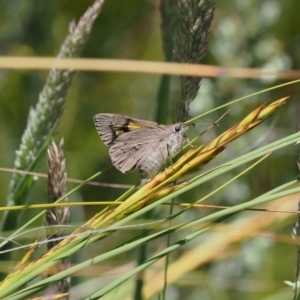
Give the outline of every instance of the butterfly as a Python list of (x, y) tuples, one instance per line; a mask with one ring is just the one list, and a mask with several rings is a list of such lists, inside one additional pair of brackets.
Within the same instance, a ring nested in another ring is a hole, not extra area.
[(114, 166), (123, 173), (138, 169), (140, 173), (142, 185), (153, 178), (157, 174), (168, 158), (181, 149), (188, 141), (185, 134), (189, 126), (183, 123), (175, 123), (168, 126), (154, 122), (132, 118), (127, 116), (118, 114), (101, 113), (94, 116), (94, 122), (98, 133), (102, 141), (108, 146), (111, 159)]

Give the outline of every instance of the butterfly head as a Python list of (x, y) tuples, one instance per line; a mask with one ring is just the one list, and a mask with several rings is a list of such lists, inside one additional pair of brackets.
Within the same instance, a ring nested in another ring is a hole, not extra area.
[(173, 132), (176, 133), (181, 134), (179, 135), (185, 136), (186, 131), (190, 128), (189, 127), (187, 124), (183, 123), (177, 123), (173, 124)]

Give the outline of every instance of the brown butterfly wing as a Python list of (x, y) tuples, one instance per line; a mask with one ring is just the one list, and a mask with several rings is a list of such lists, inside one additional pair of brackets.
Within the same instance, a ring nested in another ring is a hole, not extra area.
[(126, 125), (126, 119), (124, 118), (119, 121), (116, 118), (116, 116), (112, 114), (99, 114), (95, 116), (94, 117), (94, 122), (98, 133), (103, 142), (108, 146), (118, 137), (117, 129), (113, 129), (117, 126), (115, 124), (117, 120), (119, 122), (119, 129)]
[(140, 167), (140, 162), (145, 160), (151, 152), (156, 151), (160, 145), (160, 134), (164, 129), (159, 127), (157, 128), (143, 128), (143, 130), (135, 130), (124, 134), (120, 136), (114, 141), (110, 147), (109, 152), (112, 162), (121, 172), (125, 173)]
[(113, 163), (121, 172), (125, 173), (135, 169), (140, 166), (139, 162), (144, 158), (148, 157), (149, 153), (153, 151), (160, 146), (159, 142), (167, 127), (154, 122), (136, 119), (124, 115), (112, 114), (99, 114), (94, 117), (95, 126), (102, 140), (109, 148), (109, 153)]
[(154, 122), (136, 119), (124, 115), (112, 114), (108, 114), (105, 113), (94, 116), (94, 122), (98, 133), (103, 142), (108, 146), (109, 146), (120, 136), (127, 133), (144, 128), (155, 128), (158, 126), (164, 127), (164, 125), (160, 125)]

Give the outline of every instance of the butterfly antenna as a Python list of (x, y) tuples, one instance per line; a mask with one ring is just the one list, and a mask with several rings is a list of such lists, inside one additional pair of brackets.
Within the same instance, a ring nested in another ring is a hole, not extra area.
[[(208, 131), (215, 126), (218, 126), (219, 128), (219, 123), (221, 120), (222, 119), (228, 114), (229, 110), (227, 111), (214, 122), (209, 125), (211, 126), (208, 126), (205, 130), (201, 132), (198, 136), (202, 136), (203, 135)], [(195, 126), (194, 123), (193, 125)]]

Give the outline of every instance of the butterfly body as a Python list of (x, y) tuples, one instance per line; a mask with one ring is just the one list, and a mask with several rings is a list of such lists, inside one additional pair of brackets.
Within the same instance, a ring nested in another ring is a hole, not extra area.
[(180, 150), (187, 141), (185, 133), (189, 127), (183, 123), (177, 123), (168, 126), (149, 121), (141, 120), (122, 115), (112, 114), (99, 114), (94, 117), (95, 125), (101, 139), (109, 148), (109, 152), (112, 162), (117, 169), (124, 173), (137, 169), (139, 169), (142, 181), (142, 184), (153, 178), (157, 174), (168, 158)]

